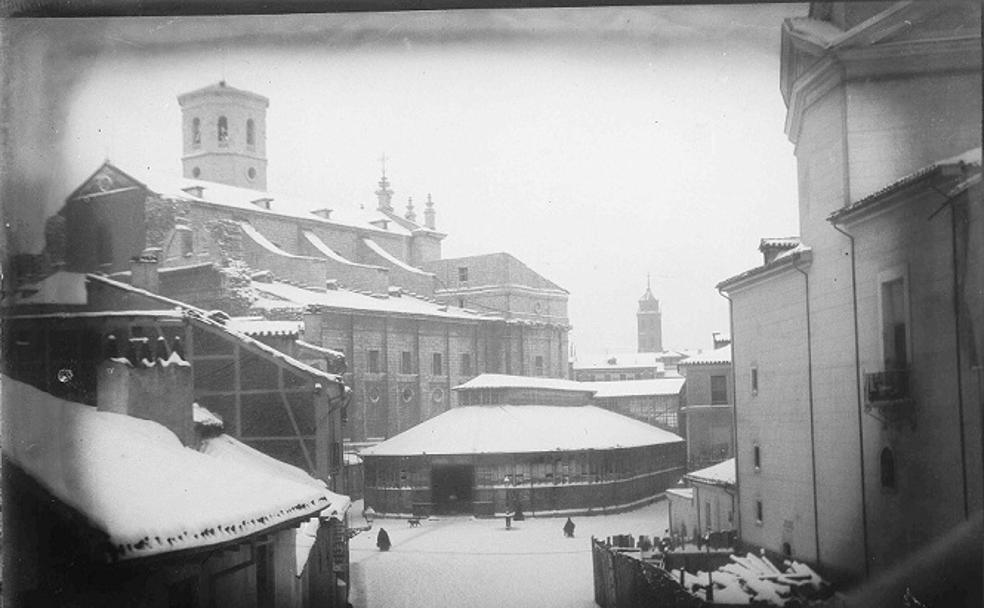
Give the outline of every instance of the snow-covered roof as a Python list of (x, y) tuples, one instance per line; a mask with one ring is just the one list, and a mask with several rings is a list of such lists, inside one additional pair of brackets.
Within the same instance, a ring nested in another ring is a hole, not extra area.
[(453, 408), (381, 443), (362, 451), (360, 456), (407, 456), (432, 454), (521, 453), (623, 448), (682, 442), (681, 437), (653, 426), (595, 406), (496, 405), (492, 406), (470, 406)]
[(394, 266), (404, 271), (417, 275), (429, 277), (435, 277), (433, 273), (425, 271), (405, 263), (401, 260), (391, 254), (370, 238), (364, 237), (361, 240), (367, 247), (377, 255), (381, 257)]
[(732, 353), (731, 344), (710, 351), (694, 355), (680, 361), (678, 365), (682, 366), (693, 365), (714, 365), (731, 363)]
[(790, 249), (800, 244), (800, 236), (791, 236), (789, 237), (768, 237), (760, 239), (759, 250), (763, 251), (767, 249)]
[(3, 449), (9, 458), (55, 497), (84, 516), (93, 527), (107, 535), (106, 560), (123, 560), (223, 544), (336, 507), (324, 489), (271, 473), (261, 468), (236, 464), (183, 446), (173, 433), (159, 424), (66, 401), (4, 376), (5, 411)]
[[(142, 183), (150, 190), (167, 198), (197, 202), (269, 215), (301, 219), (324, 224), (358, 228), (369, 233), (408, 236), (412, 233), (375, 208), (364, 209), (351, 205), (336, 205), (320, 201), (316, 202), (285, 194), (239, 187), (204, 180), (164, 175), (128, 167), (124, 168), (113, 162), (114, 167)], [(331, 206), (330, 220), (318, 215), (312, 211)], [(256, 204), (257, 199), (269, 202), (270, 210)], [(389, 222), (385, 229), (371, 222)], [(200, 197), (193, 194), (199, 187), (202, 191)]]
[(693, 488), (668, 488), (665, 492), (670, 495), (677, 496), (684, 499), (688, 500), (692, 500), (693, 496)]
[(254, 304), (254, 308), (273, 309), (294, 306), (317, 306), (364, 311), (390, 313), (398, 313), (446, 318), (471, 320), (487, 318), (497, 318), (448, 305), (444, 305), (407, 294), (396, 297), (377, 297), (340, 288), (323, 291), (315, 291), (277, 281), (267, 282), (253, 281), (252, 286), (262, 296)]
[(525, 388), (594, 393), (596, 389), (593, 383), (578, 382), (560, 378), (552, 378), (484, 373), (460, 385), (453, 387), (452, 390), (488, 389), (495, 388)]
[(802, 259), (807, 260), (811, 259), (812, 251), (810, 247), (801, 243), (792, 248), (781, 251), (771, 262), (753, 268), (728, 278), (720, 282), (716, 286), (717, 289), (725, 291), (746, 280), (763, 275), (771, 271), (792, 266), (797, 260)]
[(65, 271), (59, 271), (37, 282), (23, 285), (16, 288), (11, 295), (3, 299), (4, 306), (23, 305), (52, 304), (84, 305), (88, 302), (85, 286), (85, 274)]
[(662, 351), (660, 352), (633, 352), (578, 355), (574, 363), (574, 369), (637, 368), (648, 368), (663, 369), (665, 360), (679, 358), (681, 354), (675, 351)]
[(982, 161), (982, 147), (976, 147), (965, 152), (927, 165), (899, 179), (871, 194), (833, 213), (828, 217), (828, 221), (836, 221), (843, 217), (847, 216), (873, 205), (882, 200), (888, 195), (931, 175), (945, 167), (955, 166), (963, 168), (976, 168), (979, 174)]
[(261, 317), (233, 317), (225, 323), (226, 327), (250, 336), (297, 336), (303, 329), (303, 322), (299, 321), (286, 321), (268, 320)]
[(679, 394), (685, 382), (685, 378), (679, 377), (666, 378), (599, 382), (586, 382), (580, 383), (593, 387), (596, 391), (594, 397), (597, 399), (617, 397), (642, 396), (673, 395)]
[(736, 468), (735, 459), (731, 458), (715, 465), (686, 474), (685, 478), (693, 482), (713, 484), (714, 485), (734, 485), (736, 482)]
[(220, 417), (196, 402), (193, 405), (193, 420), (196, 426), (207, 427), (218, 431), (224, 428), (224, 422)]
[[(105, 277), (89, 273), (87, 280), (104, 283), (113, 287), (141, 295), (175, 307), (178, 311), (171, 311), (172, 314), (180, 314), (196, 322), (207, 325), (224, 332), (245, 344), (262, 352), (266, 355), (300, 371), (331, 381), (343, 384), (342, 380), (339, 376), (325, 372), (304, 363), (258, 340), (227, 325), (211, 319), (207, 311), (176, 300)], [(124, 311), (118, 314), (145, 315), (148, 311), (136, 310), (134, 311)], [(108, 312), (92, 313), (93, 316), (112, 314)]]

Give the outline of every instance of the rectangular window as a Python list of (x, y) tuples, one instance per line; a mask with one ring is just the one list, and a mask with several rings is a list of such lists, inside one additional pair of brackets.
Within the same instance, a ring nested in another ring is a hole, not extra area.
[(544, 361), (543, 357), (538, 355), (534, 360), (534, 373), (536, 376), (540, 376), (544, 375)]
[(753, 446), (753, 460), (754, 468), (757, 470), (761, 468), (761, 452), (760, 447), (756, 445), (757, 446)]
[(401, 354), (400, 373), (405, 374), (410, 374), (414, 373), (413, 368), (412, 353), (408, 351), (402, 351)]
[(471, 356), (468, 352), (461, 355), (460, 360), (460, 371), (461, 375), (469, 376), (472, 375), (472, 365)]
[(468, 267), (458, 267), (458, 276), (459, 282), (468, 282)]
[(894, 280), (883, 283), (881, 287), (882, 309), (882, 321), (884, 356), (885, 371), (904, 370), (908, 367), (907, 341), (907, 313), (905, 309), (905, 291), (904, 279), (900, 277)]
[(764, 521), (763, 514), (763, 504), (761, 500), (756, 500), (756, 519), (758, 523), (762, 523)]
[(720, 375), (710, 376), (711, 390), (711, 404), (724, 404), (728, 403), (727, 388), (727, 377)]
[(443, 372), (442, 357), (441, 353), (433, 353), (432, 364), (432, 375), (442, 375)]
[(369, 373), (380, 373), (380, 352), (377, 350), (369, 350), (368, 353), (368, 368)]
[(757, 395), (758, 391), (758, 369), (754, 366), (751, 370), (751, 388), (753, 395)]
[(711, 505), (709, 501), (705, 501), (704, 505), (705, 507), (705, 527), (708, 531), (712, 530), (711, 513)]

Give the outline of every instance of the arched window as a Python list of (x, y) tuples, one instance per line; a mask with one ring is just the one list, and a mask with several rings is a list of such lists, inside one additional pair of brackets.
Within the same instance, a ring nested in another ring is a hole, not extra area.
[(226, 116), (220, 116), (218, 120), (217, 133), (217, 138), (220, 143), (228, 141), (228, 122)]
[(199, 146), (201, 143), (201, 122), (199, 118), (195, 117), (192, 122), (192, 144), (195, 146)]
[(255, 146), (255, 125), (253, 119), (248, 119), (246, 123), (246, 142), (248, 146)]
[(881, 451), (880, 458), (880, 474), (882, 487), (890, 489), (894, 489), (896, 485), (895, 467), (894, 454), (890, 448), (886, 447)]

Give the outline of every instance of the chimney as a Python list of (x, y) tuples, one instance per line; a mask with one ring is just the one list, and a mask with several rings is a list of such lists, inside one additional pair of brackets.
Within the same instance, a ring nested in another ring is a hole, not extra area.
[(331, 219), (330, 217), (333, 210), (329, 208), (320, 208), (322, 209), (313, 210), (312, 213), (317, 216), (327, 220)]
[(436, 224), (435, 219), (436, 213), (434, 209), (434, 205), (430, 193), (428, 193), (426, 205), (424, 213), (425, 223), (425, 227), (431, 230), (436, 230)]
[(155, 293), (158, 293), (160, 288), (158, 271), (159, 263), (160, 248), (147, 248), (138, 256), (132, 258), (130, 263), (131, 277), (131, 286)]
[(163, 425), (176, 434), (184, 446), (194, 446), (196, 440), (194, 430), (192, 376), (191, 366), (178, 353), (181, 347), (173, 345), (165, 359), (166, 345), (157, 342), (157, 351), (153, 360), (141, 360), (134, 364), (128, 359), (117, 357), (105, 359), (100, 365), (97, 372), (97, 406), (100, 411), (108, 411), (153, 421)]

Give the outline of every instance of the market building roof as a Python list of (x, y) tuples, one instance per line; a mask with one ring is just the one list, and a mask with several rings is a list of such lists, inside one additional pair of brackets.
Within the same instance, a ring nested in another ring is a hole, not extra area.
[(688, 473), (685, 478), (691, 482), (704, 483), (714, 485), (736, 485), (736, 468), (735, 459), (732, 458), (709, 467)]
[(453, 387), (452, 390), (490, 389), (497, 388), (525, 388), (594, 393), (597, 389), (594, 383), (578, 382), (561, 378), (552, 378), (484, 373), (460, 385)]
[(591, 385), (595, 390), (595, 399), (637, 396), (651, 396), (674, 395), (680, 394), (685, 382), (685, 378), (679, 377), (666, 377), (668, 378), (598, 382), (584, 382), (580, 384)]
[(56, 498), (82, 515), (94, 528), (106, 535), (105, 558), (109, 561), (126, 560), (184, 550), (217, 546), (314, 516), (327, 509), (344, 509), (347, 500), (316, 486), (270, 473), (270, 469), (225, 457), (217, 457), (185, 447), (173, 433), (160, 424), (66, 401), (4, 376), (5, 417), (4, 454)]
[(653, 426), (613, 412), (592, 406), (476, 405), (451, 409), (379, 444), (361, 451), (361, 457), (457, 454), (530, 453), (598, 449), (626, 448), (680, 442), (684, 441), (681, 437)]

